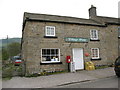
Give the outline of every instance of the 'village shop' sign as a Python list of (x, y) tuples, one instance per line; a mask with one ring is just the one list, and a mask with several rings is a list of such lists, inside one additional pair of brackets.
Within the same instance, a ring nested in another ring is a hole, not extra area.
[(67, 42), (88, 42), (90, 40), (87, 38), (83, 38), (71, 37), (66, 37), (65, 40)]

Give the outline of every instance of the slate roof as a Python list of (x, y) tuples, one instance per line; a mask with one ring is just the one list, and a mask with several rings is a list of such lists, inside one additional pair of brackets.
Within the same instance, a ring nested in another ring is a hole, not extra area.
[(100, 19), (105, 23), (109, 23), (120, 24), (119, 19), (118, 18), (110, 17), (98, 16), (96, 17), (99, 19)]
[[(99, 16), (95, 17), (98, 18), (96, 19), (86, 19), (73, 17), (63, 16), (53, 15), (43, 14), (31, 13), (25, 12), (24, 14), (23, 23), (24, 25), (25, 21), (29, 20), (40, 21), (52, 22), (65, 23), (80, 24), (87, 25), (102, 26), (106, 26), (106, 24), (120, 24), (120, 21), (119, 23), (118, 18), (106, 17)], [(98, 19), (100, 19), (98, 20), (97, 19)]]

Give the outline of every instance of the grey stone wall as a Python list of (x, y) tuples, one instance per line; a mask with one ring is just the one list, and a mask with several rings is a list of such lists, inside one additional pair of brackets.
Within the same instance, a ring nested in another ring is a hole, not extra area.
[[(109, 25), (106, 27), (91, 26), (83, 25), (72, 24), (56, 23), (51, 22), (27, 21), (23, 32), (24, 33), (23, 35), (22, 52), (22, 56), (23, 58), (26, 62), (26, 73), (38, 73), (44, 70), (49, 69), (49, 70), (60, 69), (67, 70), (66, 56), (69, 55), (72, 57), (72, 48), (83, 48), (84, 52), (82, 53), (87, 53), (85, 52), (91, 53), (91, 48), (99, 48), (100, 50), (100, 56), (101, 60), (96, 60), (92, 62), (97, 65), (106, 64), (112, 64), (115, 60), (118, 55), (118, 36), (117, 38), (118, 33), (117, 28), (119, 26), (115, 25)], [(59, 48), (60, 50), (60, 61), (63, 63), (61, 64), (42, 65), (40, 64), (41, 60), (41, 49), (43, 48)], [(99, 38), (100, 41), (90, 41), (87, 43), (69, 43), (64, 41), (64, 38), (67, 37), (75, 37), (90, 38), (90, 29), (94, 29), (98, 30)], [(45, 34), (45, 26), (55, 26), (56, 30), (56, 34), (57, 38), (44, 38)], [(90, 61), (91, 57), (91, 56), (88, 57), (84, 56), (84, 61)]]

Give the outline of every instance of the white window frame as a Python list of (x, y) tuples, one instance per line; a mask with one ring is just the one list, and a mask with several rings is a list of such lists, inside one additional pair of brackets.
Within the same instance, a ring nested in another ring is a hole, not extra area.
[[(42, 48), (41, 51), (41, 63), (51, 63), (60, 62), (60, 53), (60, 49), (58, 48)], [(58, 49), (58, 55), (59, 53), (58, 57), (59, 57), (58, 59), (59, 61), (42, 61), (42, 50), (44, 49)]]
[[(46, 26), (45, 29), (45, 36), (55, 36), (55, 26)], [(52, 30), (51, 32), (50, 30), (48, 35), (48, 28), (52, 29), (51, 28), (53, 29), (53, 34), (51, 34)]]
[[(100, 54), (99, 50), (100, 52), (99, 48), (91, 48), (91, 55), (92, 59), (99, 59), (100, 58), (99, 55)], [(97, 53), (98, 51), (97, 56), (99, 57), (93, 57), (93, 49), (97, 49)]]
[[(91, 29), (90, 32), (90, 39), (93, 40), (98, 40), (98, 30), (94, 29)], [(96, 32), (96, 36), (95, 38), (95, 34)], [(95, 31), (95, 33), (92, 32)]]

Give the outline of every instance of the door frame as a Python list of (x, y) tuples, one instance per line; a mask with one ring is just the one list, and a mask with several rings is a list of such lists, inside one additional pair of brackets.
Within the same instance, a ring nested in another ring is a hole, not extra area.
[(84, 68), (84, 48), (80, 48), (82, 47), (78, 48), (72, 48), (72, 61), (75, 62), (73, 59), (74, 55), (74, 49), (82, 49), (83, 57), (82, 55), (83, 61), (83, 68), (81, 69), (76, 69), (75, 67), (75, 70), (83, 70)]

